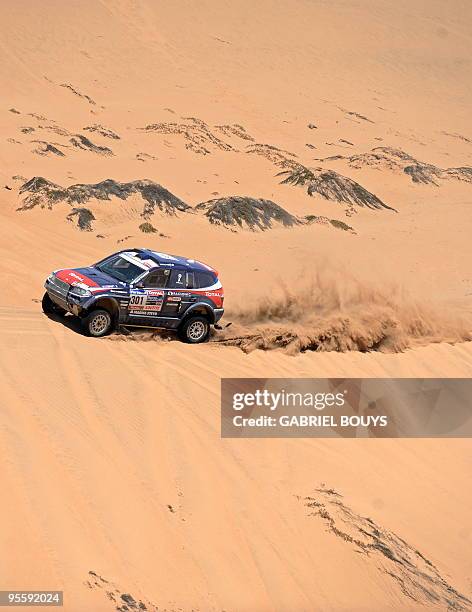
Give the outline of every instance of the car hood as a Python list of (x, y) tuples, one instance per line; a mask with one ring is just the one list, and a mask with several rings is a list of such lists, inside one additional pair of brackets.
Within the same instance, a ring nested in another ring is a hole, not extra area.
[(125, 283), (122, 283), (116, 279), (106, 274), (91, 265), (90, 267), (71, 269), (62, 269), (55, 272), (57, 278), (72, 285), (81, 285), (90, 289), (95, 288), (108, 288), (123, 287)]

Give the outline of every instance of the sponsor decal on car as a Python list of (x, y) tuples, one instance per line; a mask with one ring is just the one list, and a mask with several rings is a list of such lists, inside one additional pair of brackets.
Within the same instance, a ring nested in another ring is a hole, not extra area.
[(140, 312), (148, 314), (151, 311), (159, 312), (162, 308), (163, 298), (163, 292), (156, 292), (156, 294), (151, 294), (148, 292), (132, 290), (131, 295), (130, 294), (129, 309), (134, 314)]
[(170, 291), (168, 292), (168, 296), (174, 296), (187, 297), (191, 297), (192, 294), (189, 292), (184, 292), (179, 290), (177, 291)]
[(79, 273), (69, 269), (65, 269), (57, 272), (56, 274), (57, 278), (72, 285), (72, 284), (82, 283), (88, 288), (92, 287), (96, 287), (99, 285), (89, 278)]
[(130, 317), (153, 317), (158, 316), (159, 312), (160, 311), (131, 311), (129, 314)]

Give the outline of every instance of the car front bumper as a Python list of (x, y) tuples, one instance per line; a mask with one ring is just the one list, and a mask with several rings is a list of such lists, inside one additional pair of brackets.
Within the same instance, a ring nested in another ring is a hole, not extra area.
[(74, 295), (71, 291), (71, 286), (63, 281), (54, 276), (47, 279), (44, 286), (52, 301), (63, 309), (75, 315), (79, 315), (82, 310), (86, 309), (88, 303), (94, 299), (87, 296), (88, 297), (81, 297)]

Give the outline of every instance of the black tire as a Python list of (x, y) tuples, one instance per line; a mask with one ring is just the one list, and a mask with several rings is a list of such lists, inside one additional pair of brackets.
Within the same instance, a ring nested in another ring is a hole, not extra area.
[(54, 303), (46, 291), (42, 299), (42, 309), (45, 314), (49, 315), (53, 314), (60, 315), (64, 315), (67, 311)]
[(106, 309), (96, 309), (91, 312), (81, 320), (82, 329), (86, 335), (94, 337), (103, 337), (111, 332), (113, 325), (113, 319), (111, 314)]
[(185, 342), (192, 344), (202, 343), (208, 340), (210, 332), (210, 325), (208, 319), (203, 316), (189, 316), (183, 323), (179, 329), (179, 337)]

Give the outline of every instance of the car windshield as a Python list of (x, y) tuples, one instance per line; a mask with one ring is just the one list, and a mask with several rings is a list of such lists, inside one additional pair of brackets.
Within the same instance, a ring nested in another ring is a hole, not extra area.
[(99, 270), (123, 282), (130, 283), (138, 276), (143, 273), (144, 269), (121, 256), (116, 256), (95, 266), (99, 269)]

